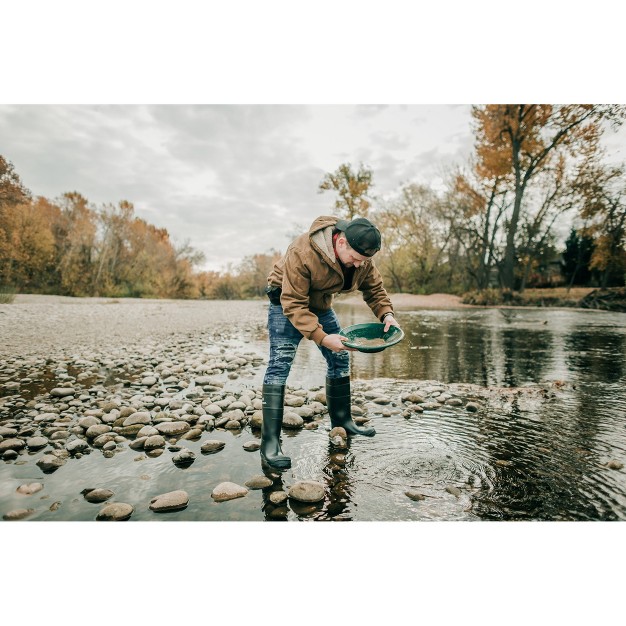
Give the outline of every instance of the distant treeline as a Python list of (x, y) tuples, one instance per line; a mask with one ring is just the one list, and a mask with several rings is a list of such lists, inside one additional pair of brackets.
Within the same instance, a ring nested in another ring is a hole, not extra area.
[[(348, 218), (364, 216), (378, 224), (383, 236), (383, 248), (376, 259), (389, 291), (424, 294), (437, 292), (462, 293), (497, 288), (504, 292), (523, 291), (528, 286), (623, 286), (626, 272), (626, 183), (624, 165), (609, 165), (600, 144), (602, 133), (619, 126), (626, 117), (626, 107), (619, 105), (488, 105), (473, 107), (474, 152), (469, 162), (445, 171), (436, 191), (431, 185), (404, 184), (392, 198), (379, 199), (374, 193), (374, 171), (360, 163), (356, 169), (348, 162), (323, 177), (318, 190), (335, 194), (335, 205), (326, 212)], [(280, 253), (272, 250), (248, 256), (237, 266), (222, 272), (199, 271), (205, 257), (186, 243), (175, 247), (167, 231), (135, 216), (132, 204), (127, 201), (95, 207), (76, 191), (55, 200), (31, 196), (9, 161), (0, 155), (0, 287), (23, 292), (84, 296), (236, 299), (262, 296), (268, 273)], [(559, 233), (570, 233), (565, 244), (559, 243)]]

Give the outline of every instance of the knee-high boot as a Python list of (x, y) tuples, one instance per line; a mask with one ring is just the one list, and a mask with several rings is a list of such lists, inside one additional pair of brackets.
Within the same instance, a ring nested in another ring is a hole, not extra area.
[(284, 409), (284, 405), (285, 385), (263, 384), (263, 409), (262, 438), (260, 451), (261, 459), (272, 468), (282, 470), (287, 469), (291, 467), (291, 459), (287, 456), (283, 455), (280, 443), (280, 436), (283, 419)]
[(326, 390), (327, 406), (329, 413), (332, 427), (342, 426), (347, 432), (349, 436), (358, 434), (368, 436), (373, 436), (376, 430), (372, 427), (359, 428), (354, 422), (351, 416), (351, 400), (350, 377), (348, 376), (334, 379), (326, 377)]

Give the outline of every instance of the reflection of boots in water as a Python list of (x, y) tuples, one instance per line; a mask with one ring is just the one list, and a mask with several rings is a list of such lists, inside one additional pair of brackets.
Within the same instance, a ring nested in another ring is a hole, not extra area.
[(326, 390), (327, 406), (330, 417), (332, 427), (342, 426), (350, 436), (358, 434), (368, 436), (373, 436), (376, 430), (372, 427), (359, 428), (354, 422), (351, 416), (351, 400), (350, 377), (348, 376), (334, 379), (326, 378)]
[(284, 486), (280, 471), (273, 470), (263, 467), (264, 474), (273, 481), (273, 485), (269, 488), (263, 489), (263, 512), (267, 521), (286, 521), (288, 517), (289, 511), (287, 504), (287, 495), (284, 490)]
[(328, 452), (328, 459), (325, 469), (324, 467), (325, 481), (329, 488), (329, 497), (325, 507), (325, 517), (339, 521), (348, 521), (352, 519), (349, 509), (351, 503), (352, 491), (349, 474), (349, 470), (346, 466), (348, 453), (346, 448), (338, 448), (331, 443)]
[(291, 467), (291, 459), (287, 456), (283, 455), (280, 444), (280, 436), (283, 420), (285, 385), (281, 385), (263, 384), (263, 409), (262, 438), (260, 450), (261, 460), (271, 468), (281, 470), (285, 470)]

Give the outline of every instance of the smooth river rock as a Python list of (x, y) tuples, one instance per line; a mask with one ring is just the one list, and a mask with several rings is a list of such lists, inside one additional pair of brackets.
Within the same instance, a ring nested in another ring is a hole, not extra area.
[(34, 513), (34, 509), (15, 509), (3, 515), (3, 519), (7, 521), (16, 521), (24, 519)]
[(19, 486), (16, 490), (16, 492), (25, 495), (31, 495), (43, 489), (44, 485), (38, 482), (30, 483)]
[(268, 487), (272, 485), (273, 481), (265, 475), (256, 475), (244, 483), (247, 488), (252, 489), (263, 489)]
[(184, 433), (190, 430), (190, 426), (187, 422), (181, 421), (176, 421), (172, 422), (161, 422), (154, 427), (163, 435), (179, 435)]
[(51, 454), (45, 454), (37, 461), (36, 465), (45, 473), (51, 473), (55, 471), (66, 463), (66, 460)]
[(132, 505), (125, 503), (110, 503), (101, 509), (96, 518), (97, 521), (123, 521), (129, 519), (134, 511), (134, 507)]
[(67, 387), (63, 388), (59, 387), (60, 388), (55, 388), (50, 391), (50, 395), (53, 397), (63, 397), (73, 395), (75, 394), (75, 389)]
[(221, 502), (245, 496), (249, 493), (247, 488), (231, 482), (223, 482), (216, 486), (211, 493), (211, 497), (217, 502)]
[(151, 511), (159, 512), (163, 512), (180, 510), (186, 508), (189, 501), (189, 497), (187, 492), (183, 490), (177, 490), (156, 496), (152, 499), (149, 507)]
[(85, 500), (91, 503), (100, 503), (106, 501), (114, 495), (114, 492), (109, 489), (98, 488), (85, 491), (84, 496)]
[(27, 439), (26, 444), (29, 450), (38, 450), (43, 448), (47, 446), (49, 442), (46, 437), (37, 436), (35, 437), (31, 437)]
[(225, 442), (220, 441), (216, 440), (206, 440), (201, 447), (201, 453), (208, 454), (215, 453), (221, 450), (225, 447)]
[(288, 496), (299, 502), (310, 503), (318, 502), (324, 500), (324, 485), (315, 481), (299, 481), (290, 488), (288, 492)]

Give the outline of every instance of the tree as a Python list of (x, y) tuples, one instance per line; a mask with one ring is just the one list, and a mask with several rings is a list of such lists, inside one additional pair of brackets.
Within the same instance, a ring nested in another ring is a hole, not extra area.
[(572, 227), (569, 236), (565, 243), (565, 249), (563, 253), (563, 272), (568, 283), (568, 292), (574, 284), (581, 285), (587, 285), (591, 278), (590, 264), (593, 251), (593, 240), (590, 236), (581, 234), (576, 228)]
[(334, 173), (327, 173), (320, 184), (318, 190), (319, 194), (325, 191), (334, 191), (339, 195), (335, 203), (335, 207), (341, 217), (351, 220), (358, 216), (367, 218), (371, 204), (368, 194), (370, 189), (373, 185), (372, 180), (372, 170), (361, 164), (357, 172), (353, 172), (350, 162), (341, 165)]
[(610, 283), (623, 284), (626, 267), (626, 184), (625, 179), (626, 169), (625, 165), (611, 166), (602, 163), (598, 157), (591, 157), (582, 165), (577, 183), (577, 189), (582, 199), (580, 217), (588, 223), (582, 232), (587, 236), (594, 237), (594, 250), (591, 257), (590, 267), (601, 272), (601, 287), (607, 287)]
[(13, 164), (0, 155), (0, 284), (14, 281), (13, 271), (15, 262), (15, 246), (20, 244), (16, 241), (18, 224), (23, 222), (19, 214), (28, 206), (31, 199), (31, 193), (23, 184), (15, 170)]
[(526, 209), (525, 202), (526, 192), (537, 175), (552, 168), (559, 157), (574, 159), (583, 158), (596, 152), (602, 131), (601, 123), (606, 120), (612, 123), (614, 127), (622, 123), (625, 116), (625, 107), (616, 105), (538, 105), (519, 104), (475, 106), (471, 110), (475, 121), (476, 147), (479, 175), (489, 181), (499, 177), (505, 180), (513, 196), (513, 208), (507, 224), (506, 241), (501, 270), (502, 282), (505, 288), (514, 289), (515, 273), (518, 260), (516, 247), (518, 231)]
[(469, 168), (465, 171), (458, 169), (452, 172), (447, 182), (448, 189), (445, 202), (455, 242), (463, 251), (464, 261), (463, 265), (473, 286), (480, 290), (489, 288), (493, 269), (499, 264), (501, 253), (503, 218), (510, 207), (510, 197), (502, 178), (485, 179), (477, 174), (476, 163), (470, 162)]
[(410, 184), (402, 188), (399, 196), (378, 213), (377, 222), (386, 244), (380, 254), (381, 269), (398, 291), (408, 290), (422, 293), (445, 287), (441, 272), (442, 265), (447, 261), (448, 246), (452, 236), (452, 231), (447, 220), (442, 201), (432, 189), (422, 185)]
[(55, 236), (58, 244), (58, 270), (60, 277), (60, 287), (62, 293), (73, 296), (82, 296), (91, 295), (94, 264), (96, 237), (96, 214), (89, 206), (87, 199), (77, 192), (64, 193), (60, 200), (61, 218), (56, 226)]
[(31, 193), (23, 184), (17, 173), (15, 172), (13, 164), (0, 155), (0, 215), (3, 208), (7, 206), (26, 203), (31, 197)]

